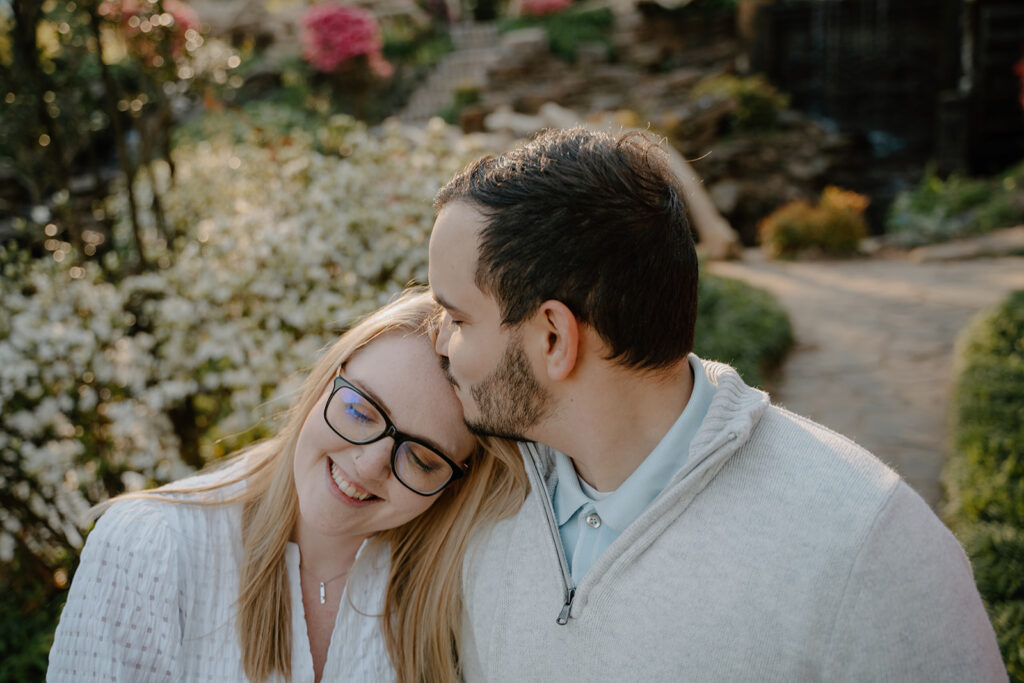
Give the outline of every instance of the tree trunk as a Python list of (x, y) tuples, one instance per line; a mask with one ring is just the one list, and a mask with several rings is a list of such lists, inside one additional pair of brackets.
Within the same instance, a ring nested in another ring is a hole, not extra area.
[(150, 266), (145, 254), (134, 189), (136, 169), (129, 156), (123, 130), (117, 108), (119, 93), (117, 86), (102, 55), (101, 26), (97, 3), (83, 3), (88, 13), (104, 88), (107, 111), (114, 133), (118, 154), (125, 179), (131, 223), (138, 256), (138, 270), (147, 270)]
[(51, 117), (44, 96), (47, 91), (56, 91), (51, 79), (40, 67), (37, 37), (37, 27), (42, 16), (41, 4), (36, 0), (13, 0), (12, 7), (14, 22), (14, 72), (26, 75), (22, 83), (35, 85), (34, 91), (30, 95), (34, 100), (38, 122), (49, 139), (44, 154), (49, 163), (49, 172), (57, 179), (57, 185), (68, 193), (68, 204), (59, 212), (72, 242), (81, 255), (83, 246), (81, 228), (70, 203), (70, 161), (67, 157), (62, 132), (55, 119)]

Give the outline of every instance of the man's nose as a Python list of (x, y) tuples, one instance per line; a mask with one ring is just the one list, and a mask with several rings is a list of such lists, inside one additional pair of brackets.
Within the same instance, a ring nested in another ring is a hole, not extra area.
[(442, 317), (438, 334), (435, 344), (435, 350), (438, 355), (443, 356), (448, 356), (448, 346), (452, 331), (452, 327), (449, 316), (446, 312)]

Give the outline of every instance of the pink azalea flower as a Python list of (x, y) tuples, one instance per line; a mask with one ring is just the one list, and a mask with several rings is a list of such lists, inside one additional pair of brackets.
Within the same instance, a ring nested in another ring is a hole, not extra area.
[(572, 4), (572, 0), (522, 0), (521, 7), (521, 14), (525, 16), (540, 16), (557, 13), (569, 8)]
[(370, 68), (378, 76), (387, 77), (393, 73), (393, 66), (385, 60), (381, 52), (382, 42), (378, 25), (373, 13), (363, 8), (332, 3), (325, 3), (313, 7), (305, 13), (302, 19), (303, 32), (302, 37), (304, 58), (317, 70), (327, 73), (333, 72), (350, 59), (364, 55)]

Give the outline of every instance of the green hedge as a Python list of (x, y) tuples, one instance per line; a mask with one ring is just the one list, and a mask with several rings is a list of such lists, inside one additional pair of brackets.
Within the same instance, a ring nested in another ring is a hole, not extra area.
[(0, 682), (20, 683), (27, 681), (41, 681), (45, 678), (48, 654), (53, 641), (53, 633), (66, 597), (66, 590), (54, 591), (48, 583), (40, 578), (46, 571), (25, 561), (25, 557), (16, 557), (13, 562), (0, 566), (0, 585), (5, 586), (0, 592)]
[(953, 174), (943, 179), (930, 168), (916, 187), (898, 195), (889, 210), (886, 225), (889, 240), (898, 246), (909, 247), (973, 236), (1024, 223), (1024, 162), (990, 178), (975, 178)]
[(701, 274), (695, 346), (695, 353), (700, 357), (729, 363), (737, 369), (747, 383), (757, 386), (763, 385), (766, 376), (777, 367), (793, 342), (792, 328), (788, 316), (772, 295), (736, 280)]
[(978, 588), (988, 607), (1011, 679), (1024, 683), (1024, 290), (1015, 292), (999, 305), (979, 315), (961, 335), (958, 352), (959, 369), (954, 392), (954, 447), (944, 473), (949, 502), (946, 519), (961, 540), (972, 561)]

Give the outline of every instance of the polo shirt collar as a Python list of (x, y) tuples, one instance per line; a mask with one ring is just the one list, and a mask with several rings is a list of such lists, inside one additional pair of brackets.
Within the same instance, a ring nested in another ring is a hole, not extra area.
[(592, 501), (583, 492), (579, 482), (578, 476), (569, 458), (559, 451), (555, 451), (555, 467), (557, 478), (557, 483), (555, 488), (553, 506), (555, 513), (557, 526), (562, 526), (581, 508)]
[(604, 524), (620, 534), (627, 528), (667, 485), (671, 478), (688, 459), (690, 442), (702, 423), (715, 392), (715, 387), (710, 382), (700, 360), (693, 353), (687, 358), (695, 381), (691, 396), (679, 417), (654, 449), (620, 487), (602, 500), (593, 501), (582, 491), (577, 474), (568, 455), (555, 451), (555, 463), (557, 482), (553, 499), (557, 525), (561, 526), (585, 505), (592, 505)]

